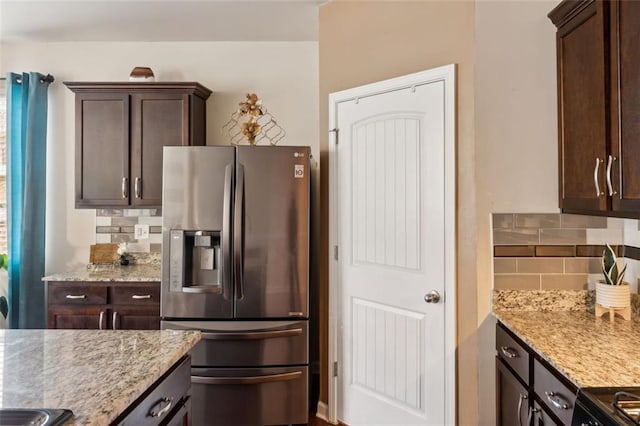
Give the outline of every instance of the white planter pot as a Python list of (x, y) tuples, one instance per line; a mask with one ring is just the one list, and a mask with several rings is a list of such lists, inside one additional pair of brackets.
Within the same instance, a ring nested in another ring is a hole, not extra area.
[(598, 282), (596, 285), (596, 302), (602, 306), (608, 308), (624, 308), (630, 306), (630, 292), (629, 285), (622, 285), (616, 286)]

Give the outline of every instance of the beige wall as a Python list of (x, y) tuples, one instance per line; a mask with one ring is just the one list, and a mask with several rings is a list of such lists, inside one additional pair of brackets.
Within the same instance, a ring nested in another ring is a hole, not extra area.
[[(477, 418), (477, 352), (475, 340), (476, 320), (475, 226), (473, 104), (473, 62), (474, 2), (434, 2), (396, 1), (392, 2), (356, 1), (333, 1), (320, 7), (319, 52), (320, 78), (320, 136), (322, 187), (321, 238), (321, 285), (326, 326), (328, 227), (327, 201), (328, 197), (328, 137), (328, 94), (356, 86), (452, 63), (458, 64), (457, 94), (458, 231), (458, 377), (459, 410), (466, 422)], [(328, 397), (327, 383), (324, 379), (321, 385), (321, 399), (326, 402)], [(326, 348), (326, 327), (321, 344)]]
[(263, 100), (264, 104), (286, 131), (288, 136), (279, 144), (298, 145), (310, 145), (314, 154), (319, 153), (318, 106), (318, 42), (185, 42), (133, 43), (69, 42), (65, 43), (3, 43), (0, 72), (33, 70), (54, 75), (56, 80), (49, 90), (47, 174), (46, 273), (50, 274), (86, 264), (88, 260), (89, 245), (95, 243), (95, 210), (74, 210), (74, 94), (63, 85), (62, 81), (125, 81), (134, 66), (150, 66), (159, 81), (198, 81), (214, 91), (207, 103), (207, 144), (228, 144), (220, 129), (248, 91), (255, 91)]
[(557, 138), (555, 52), (555, 28), (546, 15), (559, 2), (555, 1), (499, 1), (477, 0), (475, 11), (475, 107), (477, 234), (477, 309), (479, 356), (479, 424), (493, 424), (495, 414), (494, 391), (494, 321), (490, 314), (492, 281), (490, 213), (545, 212), (550, 213), (559, 211), (557, 199)]

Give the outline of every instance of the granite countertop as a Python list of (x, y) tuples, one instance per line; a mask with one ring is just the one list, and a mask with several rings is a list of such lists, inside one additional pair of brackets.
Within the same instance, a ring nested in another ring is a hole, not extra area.
[(94, 281), (117, 281), (140, 282), (160, 282), (161, 270), (160, 265), (154, 264), (128, 265), (129, 266), (110, 265), (90, 265), (87, 267), (46, 276), (41, 279), (44, 281), (77, 281), (81, 282)]
[(575, 311), (536, 312), (516, 310), (496, 310), (493, 315), (578, 387), (621, 386), (640, 386), (640, 357), (638, 353), (638, 343), (640, 335), (640, 318), (634, 318), (628, 322), (617, 317), (611, 323), (607, 315), (601, 318), (595, 318), (594, 313)]
[(0, 376), (2, 380), (2, 396), (0, 404), (3, 408), (66, 408), (73, 410), (74, 416), (66, 425), (98, 425), (109, 424), (197, 343), (200, 339), (200, 331), (107, 331), (85, 330), (0, 330), (0, 360)]

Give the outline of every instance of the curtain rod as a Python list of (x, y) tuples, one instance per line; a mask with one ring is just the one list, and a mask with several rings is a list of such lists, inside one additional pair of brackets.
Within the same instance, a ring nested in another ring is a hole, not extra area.
[[(41, 83), (45, 83), (45, 82), (50, 84), (54, 82), (55, 81), (54, 77), (50, 74), (47, 74), (46, 76), (41, 79), (40, 80)], [(21, 78), (17, 78), (16, 80), (18, 84), (22, 83), (22, 79)], [(6, 80), (6, 77), (0, 77), (0, 81), (2, 81)]]

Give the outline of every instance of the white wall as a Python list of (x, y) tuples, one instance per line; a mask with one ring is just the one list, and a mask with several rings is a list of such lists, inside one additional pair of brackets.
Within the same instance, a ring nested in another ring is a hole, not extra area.
[(546, 15), (559, 1), (501, 1), (477, 0), (475, 11), (475, 121), (476, 147), (476, 191), (478, 237), (477, 241), (479, 376), (479, 424), (495, 424), (494, 381), (494, 321), (490, 314), (492, 279), (490, 214), (504, 212), (558, 212), (557, 113), (556, 94), (555, 28)]
[(263, 103), (288, 134), (280, 145), (310, 145), (315, 156), (319, 152), (318, 105), (318, 42), (177, 42), (139, 43), (75, 42), (71, 43), (4, 43), (0, 45), (1, 56), (0, 73), (34, 71), (52, 74), (56, 80), (49, 90), (47, 174), (46, 273), (50, 274), (86, 264), (89, 256), (89, 245), (95, 243), (95, 210), (75, 210), (74, 205), (74, 94), (63, 85), (62, 81), (126, 81), (132, 68), (139, 66), (151, 67), (158, 81), (197, 81), (214, 91), (207, 103), (207, 144), (224, 144), (228, 142), (219, 130), (243, 99), (246, 92), (255, 92), (263, 99)]

